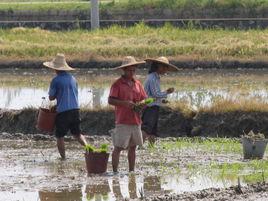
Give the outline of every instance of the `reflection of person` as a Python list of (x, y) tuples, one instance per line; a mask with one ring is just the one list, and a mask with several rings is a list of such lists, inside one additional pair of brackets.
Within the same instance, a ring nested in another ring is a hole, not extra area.
[[(119, 181), (120, 177), (114, 177), (112, 183), (113, 193), (116, 200), (127, 200), (127, 198), (124, 198), (123, 193), (127, 193), (125, 192), (122, 193), (122, 191), (125, 189), (123, 188), (121, 189)], [(132, 174), (129, 174), (128, 183), (128, 192), (130, 197), (128, 198), (132, 199), (136, 199), (138, 196), (137, 197), (136, 179), (136, 175)]]
[(121, 66), (114, 68), (117, 69), (122, 69), (123, 75), (117, 80), (113, 84), (111, 88), (109, 98), (108, 100), (109, 104), (115, 106), (115, 110), (116, 124), (114, 131), (112, 135), (112, 139), (114, 147), (112, 155), (112, 161), (113, 171), (116, 172), (118, 171), (119, 159), (121, 151), (128, 148), (128, 153), (129, 171), (134, 171), (135, 167), (136, 150), (136, 146), (143, 144), (141, 129), (141, 120), (140, 115), (133, 110), (135, 103), (140, 102), (146, 98), (146, 94), (140, 81), (135, 79), (135, 71), (137, 66), (146, 62), (137, 62), (134, 57), (127, 56), (129, 57), (125, 57)]
[(107, 200), (108, 198), (108, 193), (112, 192), (111, 191), (109, 185), (108, 180), (105, 180), (104, 183), (88, 185), (87, 184), (86, 189), (85, 191), (87, 195), (87, 200), (92, 200), (96, 197), (100, 197), (99, 201), (100, 200)]
[(137, 194), (136, 179), (136, 175), (132, 174), (130, 174), (129, 177), (129, 181), (128, 185), (129, 191), (130, 199), (135, 199), (137, 198)]
[(119, 181), (119, 177), (115, 178), (113, 178), (112, 185), (114, 197), (117, 199), (115, 200), (123, 200), (123, 196), (121, 190)]
[(68, 71), (75, 70), (69, 66), (66, 62), (64, 54), (58, 54), (51, 62), (44, 62), (44, 66), (49, 68), (54, 69), (57, 75), (53, 79), (50, 85), (49, 94), (49, 100), (57, 100), (57, 105), (56, 128), (56, 133), (57, 143), (58, 149), (62, 159), (65, 159), (65, 152), (64, 137), (70, 129), (72, 135), (76, 138), (81, 145), (85, 146), (87, 143), (83, 135), (81, 135), (80, 124), (79, 110), (78, 99), (78, 94), (77, 83), (75, 79)]
[(68, 201), (81, 200), (82, 194), (81, 188), (75, 189), (70, 191), (69, 187), (68, 189), (63, 190), (58, 192), (52, 191), (53, 192), (45, 191), (39, 191), (39, 195), (40, 201)]
[(144, 178), (144, 192), (145, 196), (150, 196), (150, 193), (153, 194), (156, 192), (161, 192), (161, 183), (159, 177), (155, 176), (149, 176)]
[(169, 63), (168, 59), (165, 57), (160, 57), (156, 59), (147, 59), (146, 62), (150, 64), (150, 67), (149, 74), (146, 79), (144, 86), (144, 88), (149, 98), (154, 98), (155, 100), (154, 102), (148, 105), (145, 109), (142, 116), (142, 122), (143, 140), (148, 139), (152, 144), (155, 140), (155, 137), (158, 136), (157, 133), (157, 129), (159, 114), (159, 107), (164, 99), (168, 97), (166, 96), (174, 92), (174, 88), (170, 88), (165, 91), (161, 91), (160, 82), (160, 76), (165, 74), (168, 71), (172, 71), (177, 70), (179, 69), (175, 66)]

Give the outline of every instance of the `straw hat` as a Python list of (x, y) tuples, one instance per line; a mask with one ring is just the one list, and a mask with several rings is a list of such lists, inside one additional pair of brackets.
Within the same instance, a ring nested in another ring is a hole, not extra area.
[(54, 59), (52, 61), (48, 62), (44, 62), (43, 65), (49, 68), (54, 69), (60, 71), (70, 71), (75, 70), (75, 69), (69, 66), (66, 61), (64, 54), (60, 54), (58, 53)]
[(124, 58), (121, 65), (112, 69), (115, 69), (113, 70), (120, 69), (130, 66), (137, 66), (141, 64), (143, 64), (146, 62), (144, 61), (139, 61), (141, 62), (136, 61), (136, 59), (132, 56), (128, 56), (124, 57)]
[(165, 57), (161, 56), (163, 57), (160, 57), (156, 59), (148, 58), (150, 59), (145, 59), (146, 63), (147, 61), (152, 62), (154, 62), (162, 64), (170, 68), (167, 70), (171, 71), (175, 71), (180, 69), (178, 68), (174, 65), (170, 64), (169, 60)]

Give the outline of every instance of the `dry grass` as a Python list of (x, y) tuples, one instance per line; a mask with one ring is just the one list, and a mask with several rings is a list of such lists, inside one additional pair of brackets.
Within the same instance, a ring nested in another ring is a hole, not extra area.
[(170, 57), (179, 57), (183, 56), (189, 58), (220, 60), (224, 58), (251, 59), (259, 57), (267, 60), (268, 30), (251, 30), (245, 31), (223, 30), (210, 30), (180, 29), (167, 25), (161, 28), (152, 28), (141, 23), (133, 27), (127, 28), (116, 26), (95, 31), (89, 31), (81, 30), (57, 32), (42, 30), (37, 28), (33, 29), (18, 28), (5, 30), (0, 30), (0, 50), (1, 54), (0, 59), (35, 59), (37, 60), (50, 58), (59, 52), (65, 53), (69, 58), (82, 60), (81, 58), (89, 60), (92, 58), (120, 58), (123, 56), (132, 55), (140, 58), (155, 57), (162, 55)]
[(264, 101), (260, 101), (253, 99), (244, 99), (234, 100), (223, 99), (219, 100), (216, 100), (211, 106), (205, 107), (199, 109), (199, 112), (219, 113), (225, 113), (237, 111), (248, 112), (268, 112), (268, 103), (262, 102)]

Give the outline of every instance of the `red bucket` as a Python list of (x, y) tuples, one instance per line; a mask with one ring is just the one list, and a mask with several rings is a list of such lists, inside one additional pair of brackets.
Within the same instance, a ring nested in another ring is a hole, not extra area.
[(88, 174), (94, 173), (95, 174), (105, 173), (107, 171), (107, 167), (109, 155), (109, 153), (98, 153), (90, 152), (85, 154), (86, 165)]
[(49, 133), (53, 132), (55, 125), (55, 121), (57, 113), (54, 111), (49, 110), (44, 108), (40, 108), (39, 110), (37, 122), (37, 129), (38, 129), (45, 132), (49, 132)]

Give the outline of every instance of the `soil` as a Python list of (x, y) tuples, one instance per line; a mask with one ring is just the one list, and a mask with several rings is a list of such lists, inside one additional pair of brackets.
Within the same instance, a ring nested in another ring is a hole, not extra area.
[(226, 189), (212, 188), (199, 191), (190, 193), (189, 192), (177, 195), (176, 194), (170, 195), (165, 195), (148, 198), (147, 198), (143, 200), (150, 201), (164, 201), (162, 200), (169, 201), (179, 200), (190, 201), (198, 200), (209, 201), (234, 201), (232, 200), (241, 201), (263, 201), (268, 200), (268, 183), (258, 183), (256, 184), (248, 185), (244, 187), (239, 188), (238, 186), (234, 186)]
[[(235, 69), (239, 68), (246, 69), (262, 69), (268, 67), (268, 63), (264, 59), (263, 61), (259, 59), (254, 60), (232, 59), (233, 58), (227, 59), (222, 58), (221, 60), (206, 59), (195, 58), (195, 55), (183, 58), (170, 58), (171, 63), (184, 69), (198, 69), (196, 68), (209, 69), (211, 68), (216, 69)], [(71, 66), (75, 66), (82, 69), (87, 68), (93, 69), (112, 68), (121, 64), (121, 58), (98, 58), (97, 55), (95, 60), (93, 56), (90, 60), (82, 59), (73, 59), (68, 62)], [(0, 69), (10, 68), (29, 69), (33, 69), (42, 67), (43, 60), (29, 60), (21, 59), (23, 60), (15, 59), (10, 59), (6, 58), (1, 60), (0, 61)]]
[[(221, 187), (214, 187), (214, 183), (209, 182), (210, 175), (206, 175), (204, 182), (202, 179), (201, 185), (195, 185), (196, 180), (191, 183), (191, 180), (197, 178), (199, 173), (187, 173), (187, 168), (189, 164), (205, 165), (216, 161), (220, 163), (224, 162), (233, 163), (242, 162), (242, 154), (236, 153), (228, 155), (224, 155), (220, 153), (205, 153), (202, 151), (189, 148), (176, 151), (162, 151), (157, 149), (152, 152), (148, 150), (148, 145), (138, 148), (137, 153), (136, 169), (135, 173), (128, 173), (127, 156), (124, 151), (120, 159), (119, 174), (112, 174), (111, 157), (108, 163), (108, 173), (101, 175), (87, 175), (82, 147), (70, 137), (65, 137), (67, 161), (61, 161), (57, 152), (55, 138), (51, 136), (38, 134), (32, 135), (2, 133), (0, 136), (0, 201), (12, 200), (4, 197), (10, 195), (15, 200), (15, 196), (19, 196), (18, 200), (55, 200), (59, 201), (74, 200), (80, 200), (84, 193), (87, 197), (102, 196), (114, 196), (106, 200), (129, 200), (125, 197), (128, 193), (131, 200), (147, 200), (145, 201), (175, 200), (266, 200), (268, 193), (268, 185), (264, 183), (246, 185), (242, 183), (240, 188), (236, 186), (237, 180)], [(111, 144), (111, 138), (106, 136), (87, 136), (87, 141), (95, 146), (105, 143)], [(168, 167), (170, 166), (179, 167), (181, 171), (177, 174), (174, 170), (171, 174), (168, 169), (162, 170), (163, 167)], [(159, 139), (157, 143), (169, 141), (177, 140), (174, 138), (168, 138), (164, 139)], [(166, 187), (166, 183), (172, 183), (178, 176), (178, 180), (171, 188)], [(30, 199), (26, 199), (29, 193), (32, 193)], [(138, 187), (143, 183), (143, 188)], [(142, 194), (145, 199), (140, 199)], [(127, 193), (124, 189), (128, 188)]]
[[(240, 137), (242, 134), (247, 133), (252, 130), (256, 133), (261, 132), (267, 137), (268, 135), (268, 112), (250, 112), (238, 111), (223, 113), (217, 113), (201, 112), (193, 113), (187, 117), (180, 109), (172, 109), (168, 107), (162, 107), (160, 111), (159, 128), (158, 133), (160, 137), (196, 136), (225, 137)], [(38, 109), (26, 109), (22, 110), (0, 110), (0, 132), (34, 134), (38, 134), (43, 133), (36, 129), (36, 121), (38, 113)], [(110, 130), (114, 128), (114, 113), (113, 109), (105, 108), (107, 109), (91, 110), (81, 110), (81, 126), (82, 130), (85, 135), (110, 135)]]
[(192, 124), (195, 129), (193, 134), (198, 134), (203, 136), (222, 137), (226, 136), (239, 137), (245, 133), (247, 133), (252, 130), (256, 133), (260, 132), (268, 136), (268, 112), (252, 112), (236, 111), (225, 113), (199, 113), (195, 116)]

